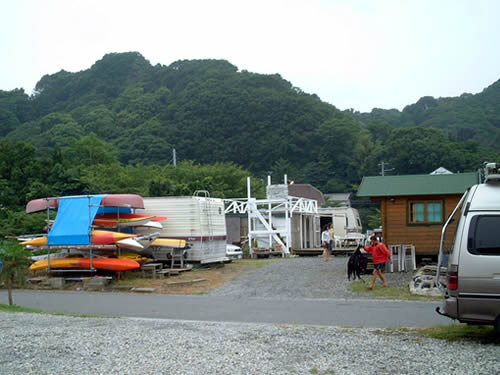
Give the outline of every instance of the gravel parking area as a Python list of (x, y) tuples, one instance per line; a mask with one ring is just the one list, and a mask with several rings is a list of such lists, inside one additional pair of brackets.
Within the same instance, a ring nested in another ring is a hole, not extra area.
[[(210, 295), (229, 296), (240, 298), (254, 297), (287, 299), (300, 298), (332, 298), (353, 297), (353, 293), (349, 291), (346, 267), (348, 256), (334, 256), (326, 263), (322, 257), (313, 257), (299, 257), (287, 258), (270, 264), (265, 267), (246, 273), (239, 278), (226, 285), (211, 292)], [(411, 272), (396, 273), (386, 273), (389, 286), (407, 286), (413, 275)], [(370, 290), (363, 294), (355, 294), (356, 298), (371, 297)], [(362, 277), (367, 282), (371, 281), (372, 275), (368, 273)]]
[(500, 346), (460, 342), (452, 343), (419, 337), (412, 330), (401, 332), (379, 329), (347, 328), (258, 324), (216, 323), (124, 318), (84, 318), (18, 313), (0, 313), (0, 371), (3, 375), (26, 374), (180, 374), (184, 375), (215, 374), (275, 375), (288, 374), (498, 374), (500, 370)]
[[(323, 374), (500, 374), (500, 345), (485, 345), (465, 341), (453, 343), (419, 336), (413, 328), (402, 330), (291, 325), (207, 322), (127, 318), (87, 318), (19, 313), (0, 313), (0, 374), (20, 374), (191, 374), (244, 375)], [(241, 278), (210, 293), (219, 296), (274, 298), (288, 299), (299, 298), (351, 298), (345, 271), (347, 257), (335, 257), (327, 263), (318, 257), (301, 257), (281, 260), (245, 274)], [(387, 274), (390, 286), (407, 285), (412, 274)]]

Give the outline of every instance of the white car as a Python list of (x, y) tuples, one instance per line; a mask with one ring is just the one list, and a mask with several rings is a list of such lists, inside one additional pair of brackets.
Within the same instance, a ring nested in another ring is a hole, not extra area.
[(228, 258), (228, 260), (240, 259), (244, 258), (243, 257), (242, 249), (238, 246), (230, 244), (227, 244), (226, 247), (226, 258)]

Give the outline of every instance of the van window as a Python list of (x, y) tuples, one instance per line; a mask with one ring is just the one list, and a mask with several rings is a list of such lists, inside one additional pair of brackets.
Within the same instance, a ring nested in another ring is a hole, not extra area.
[(500, 256), (500, 215), (479, 215), (472, 217), (468, 235), (467, 248), (471, 254), (480, 255)]

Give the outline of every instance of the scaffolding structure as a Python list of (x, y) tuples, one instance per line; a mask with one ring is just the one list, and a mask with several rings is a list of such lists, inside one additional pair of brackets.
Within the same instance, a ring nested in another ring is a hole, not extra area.
[(294, 214), (318, 214), (318, 201), (306, 198), (289, 196), (287, 188), (287, 178), (285, 174), (284, 185), (271, 185), (271, 177), (268, 175), (267, 194), (267, 199), (256, 199), (251, 196), (251, 186), (249, 176), (247, 179), (247, 198), (237, 199), (232, 200), (224, 212), (235, 214), (246, 214), (248, 218), (248, 242), (251, 256), (254, 257), (260, 253), (275, 254), (280, 254), (284, 257), (290, 255), (290, 251), (292, 242), (292, 229), (291, 222)]

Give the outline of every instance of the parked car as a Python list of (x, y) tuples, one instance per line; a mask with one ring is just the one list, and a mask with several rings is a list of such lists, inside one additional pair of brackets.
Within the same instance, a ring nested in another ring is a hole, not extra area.
[(227, 244), (226, 247), (226, 257), (229, 261), (237, 259), (241, 259), (243, 258), (243, 254), (242, 249), (238, 246), (230, 244)]

